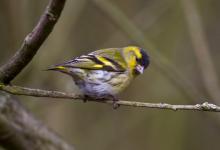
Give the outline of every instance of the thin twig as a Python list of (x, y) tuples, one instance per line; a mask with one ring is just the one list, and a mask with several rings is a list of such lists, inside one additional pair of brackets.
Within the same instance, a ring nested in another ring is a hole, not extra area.
[(0, 90), (2, 90), (14, 95), (22, 95), (38, 97), (47, 97), (56, 98), (73, 99), (81, 99), (85, 98), (81, 95), (79, 95), (71, 93), (67, 93), (56, 91), (50, 91), (39, 89), (35, 89), (23, 87), (18, 86), (6, 85), (1, 85), (0, 83)]
[(59, 17), (61, 13), (65, 3), (65, 0), (50, 0), (50, 1), (45, 11), (41, 17), (38, 23), (35, 27), (32, 32), (27, 35), (21, 47), (17, 51), (14, 56), (5, 63), (0, 69), (0, 82), (7, 83), (8, 83), (16, 77), (23, 69), (32, 59), (42, 44), (51, 32)]
[[(22, 95), (38, 97), (44, 97), (57, 98), (61, 98), (75, 100), (86, 100), (91, 101), (104, 103), (109, 104), (113, 104), (113, 101), (111, 100), (89, 99), (91, 100), (86, 99), (83, 95), (79, 95), (72, 93), (66, 93), (58, 91), (51, 91), (39, 89), (35, 89), (17, 86), (7, 85), (0, 85), (0, 90), (2, 90), (15, 95)], [(178, 110), (186, 110), (201, 111), (220, 112), (220, 106), (206, 102), (202, 103), (203, 104), (189, 105), (175, 105), (164, 103), (151, 103), (132, 101), (126, 101), (120, 100), (116, 102), (118, 103), (117, 104), (124, 106), (138, 107), (153, 108), (159, 109)]]

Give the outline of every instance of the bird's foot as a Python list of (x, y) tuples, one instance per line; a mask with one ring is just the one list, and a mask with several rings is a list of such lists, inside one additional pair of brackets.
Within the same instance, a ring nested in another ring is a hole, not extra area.
[(109, 95), (108, 98), (108, 100), (112, 100), (113, 104), (113, 109), (116, 109), (120, 107), (120, 104), (116, 103), (119, 101), (115, 96)]
[(120, 104), (117, 103), (118, 99), (115, 101), (113, 101), (113, 109), (116, 109), (120, 107)]
[(111, 100), (113, 105), (113, 109), (116, 109), (120, 107), (120, 104), (116, 103), (119, 101), (115, 96), (111, 95), (107, 95), (97, 98), (97, 99), (88, 95), (84, 95), (83, 101), (84, 103), (90, 100), (99, 101), (106, 101)]
[(83, 102), (86, 103), (90, 98), (90, 96), (86, 95), (84, 95)]

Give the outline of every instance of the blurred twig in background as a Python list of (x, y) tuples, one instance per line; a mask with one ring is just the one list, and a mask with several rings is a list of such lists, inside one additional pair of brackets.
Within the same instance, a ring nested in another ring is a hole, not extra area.
[(194, 0), (181, 0), (183, 8), (183, 9), (188, 27), (190, 36), (192, 43), (194, 52), (198, 62), (198, 64), (200, 68), (203, 81), (206, 89), (212, 98), (213, 101), (218, 104), (219, 102), (220, 94), (220, 90), (218, 78), (216, 70), (214, 66), (210, 52), (209, 46), (204, 31), (201, 18), (199, 14), (198, 10), (196, 6), (196, 1)]
[(110, 1), (106, 0), (93, 0), (94, 4), (100, 9), (108, 15), (122, 30), (123, 31), (132, 39), (140, 45), (145, 48), (147, 48), (150, 54), (152, 61), (158, 69), (160, 71), (171, 81), (174, 85), (192, 101), (195, 101), (201, 93), (191, 84), (191, 82), (184, 77), (183, 73), (180, 72), (174, 64), (173, 64), (166, 58), (160, 53), (157, 50), (157, 49), (135, 24), (132, 23), (129, 18), (112, 3)]
[[(158, 4), (157, 2), (153, 3), (154, 4), (147, 6), (149, 7), (144, 7), (143, 9), (139, 10), (138, 14), (132, 19), (132, 22), (134, 22), (140, 25), (140, 29), (144, 31), (148, 30), (149, 29), (154, 25), (157, 23), (157, 22), (164, 14), (166, 12), (171, 8), (172, 4), (167, 2), (165, 3), (163, 2)], [(115, 42), (115, 39), (121, 40), (119, 41), (122, 42), (121, 33), (117, 32), (111, 35), (108, 40), (107, 40), (102, 44), (104, 45), (103, 48), (105, 45), (109, 45), (114, 42)], [(124, 40), (124, 43), (125, 41), (127, 46), (127, 40)], [(152, 15), (153, 14), (155, 15)]]

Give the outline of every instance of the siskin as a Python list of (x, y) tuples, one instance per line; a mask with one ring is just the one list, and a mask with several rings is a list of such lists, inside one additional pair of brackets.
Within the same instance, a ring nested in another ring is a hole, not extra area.
[(113, 101), (113, 107), (117, 107), (115, 95), (116, 95), (128, 86), (129, 84), (137, 75), (142, 74), (149, 64), (149, 58), (146, 52), (141, 48), (134, 46), (127, 46), (129, 47), (117, 48), (110, 48), (98, 50), (85, 55), (80, 56), (72, 59), (63, 63), (52, 66), (47, 70), (52, 70), (61, 72), (70, 75), (73, 79), (75, 83), (79, 88), (85, 96), (94, 99), (107, 99), (111, 98)]

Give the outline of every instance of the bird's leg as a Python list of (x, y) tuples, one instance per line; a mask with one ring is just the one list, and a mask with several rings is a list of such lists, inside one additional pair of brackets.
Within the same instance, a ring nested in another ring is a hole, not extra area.
[(116, 109), (120, 107), (120, 106), (121, 105), (116, 102), (119, 101), (116, 97), (113, 96), (113, 100), (112, 98), (113, 102), (113, 109)]
[(83, 102), (86, 103), (90, 98), (88, 95), (84, 95)]
[(113, 109), (116, 109), (121, 106), (116, 102), (119, 101), (115, 96), (111, 95), (108, 95), (106, 96), (107, 100), (112, 100), (113, 104)]
[(116, 102), (119, 101), (115, 96), (111, 95), (105, 95), (101, 97), (98, 97), (97, 99), (88, 95), (84, 95), (83, 102), (86, 102), (90, 99), (96, 101), (104, 101), (111, 100), (113, 103), (113, 109), (117, 109), (119, 107), (121, 106)]

